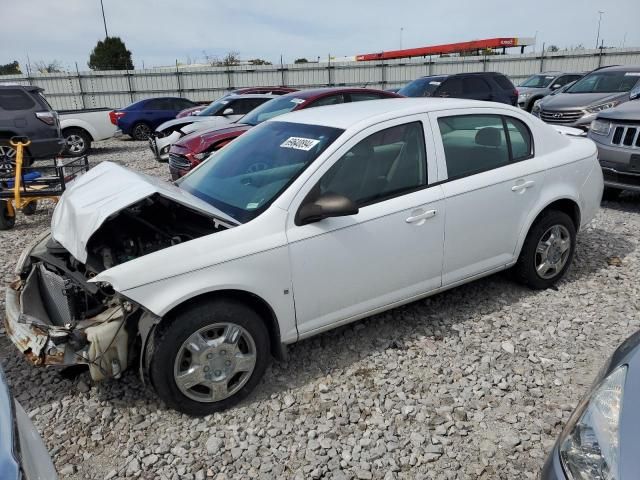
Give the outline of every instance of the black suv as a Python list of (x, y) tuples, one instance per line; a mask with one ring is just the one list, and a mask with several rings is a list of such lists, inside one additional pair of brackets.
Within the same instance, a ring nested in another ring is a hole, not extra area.
[(409, 97), (447, 97), (499, 102), (515, 106), (517, 105), (518, 93), (511, 81), (504, 75), (494, 72), (479, 72), (475, 73), (462, 73), (458, 74), (425, 76), (417, 79), (404, 86), (396, 93)]
[(42, 94), (43, 89), (35, 86), (9, 85), (0, 85), (0, 164), (14, 161), (16, 151), (9, 143), (9, 139), (14, 136), (28, 137), (31, 141), (31, 145), (27, 148), (26, 154), (30, 159), (51, 158), (60, 153), (65, 146), (65, 141), (61, 135), (59, 122), (57, 114), (51, 107)]

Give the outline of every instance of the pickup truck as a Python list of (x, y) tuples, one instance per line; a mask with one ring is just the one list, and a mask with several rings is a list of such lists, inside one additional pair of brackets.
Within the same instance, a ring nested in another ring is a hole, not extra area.
[(111, 122), (109, 114), (112, 110), (108, 108), (97, 108), (93, 109), (58, 111), (62, 134), (66, 141), (66, 145), (64, 154), (68, 156), (81, 156), (87, 153), (91, 147), (92, 142), (111, 138), (120, 134), (119, 128)]

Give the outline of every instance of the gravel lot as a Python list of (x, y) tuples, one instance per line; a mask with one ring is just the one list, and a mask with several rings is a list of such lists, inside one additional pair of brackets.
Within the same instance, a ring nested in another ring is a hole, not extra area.
[[(131, 371), (121, 379), (93, 385), (86, 371), (69, 380), (54, 370), (37, 369), (26, 363), (0, 329), (0, 358), (14, 392), (45, 439), (62, 478), (80, 479), (141, 478), (147, 479), (264, 478), (401, 478), (535, 478), (562, 425), (613, 348), (640, 326), (638, 315), (640, 196), (623, 196), (620, 201), (606, 204), (592, 225), (580, 233), (574, 266), (557, 290), (533, 292), (512, 282), (502, 273), (302, 342), (290, 348), (290, 361), (273, 363), (258, 390), (237, 408), (197, 420), (166, 409)], [(167, 166), (155, 164), (146, 144), (120, 140), (97, 143), (92, 162), (111, 160), (166, 178)], [(32, 217), (19, 216), (15, 230), (0, 233), (5, 252), (0, 258), (3, 279), (10, 281), (17, 256), (30, 238), (48, 227), (51, 207)]]

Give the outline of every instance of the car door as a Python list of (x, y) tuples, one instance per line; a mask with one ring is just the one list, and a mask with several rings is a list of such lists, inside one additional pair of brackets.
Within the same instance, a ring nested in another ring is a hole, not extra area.
[[(352, 138), (318, 169), (292, 203), (287, 231), (290, 253), (293, 290), (298, 331), (303, 336), (370, 314), (378, 309), (411, 299), (440, 287), (444, 217), (443, 191), (439, 185), (429, 185), (437, 175), (432, 139), (425, 131), (427, 116), (415, 116), (382, 123), (367, 129)], [(358, 205), (359, 211), (355, 215), (325, 219), (308, 225), (297, 225), (293, 219), (306, 198), (328, 192), (337, 193), (348, 197)]]
[(499, 101), (504, 101), (499, 98), (495, 98), (491, 87), (486, 80), (476, 75), (470, 75), (462, 78), (462, 87), (463, 93), (462, 98), (472, 99), (477, 100), (490, 101), (494, 100)]
[(516, 114), (505, 116), (486, 108), (486, 113), (462, 114), (452, 112), (432, 113), (431, 117), (439, 163), (439, 171), (447, 173), (441, 180), (445, 198), (446, 215), (443, 272), (443, 286), (450, 286), (477, 275), (499, 269), (515, 261), (515, 250), (530, 211), (539, 196), (544, 180), (544, 163), (535, 157), (532, 134), (523, 117)]
[(162, 123), (175, 118), (176, 113), (171, 98), (156, 98), (150, 100), (145, 104), (143, 113), (145, 119), (151, 126), (153, 130)]

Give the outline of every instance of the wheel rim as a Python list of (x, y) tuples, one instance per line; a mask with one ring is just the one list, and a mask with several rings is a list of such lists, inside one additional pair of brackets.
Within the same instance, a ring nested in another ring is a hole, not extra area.
[(150, 134), (150, 129), (147, 125), (143, 124), (140, 124), (135, 127), (134, 131), (136, 138), (142, 139), (143, 140), (148, 139), (148, 138)]
[(545, 231), (541, 237), (536, 249), (535, 262), (536, 273), (543, 279), (549, 279), (555, 277), (562, 271), (568, 260), (571, 248), (571, 236), (567, 228), (562, 225), (554, 225)]
[(247, 383), (255, 367), (257, 357), (255, 343), (249, 332), (237, 324), (229, 323), (216, 323), (202, 328), (195, 332), (185, 340), (179, 349), (174, 364), (174, 380), (179, 390), (187, 397), (198, 402), (211, 403), (223, 400), (233, 395)]
[(70, 134), (72, 135), (67, 136), (66, 140), (67, 146), (68, 151), (72, 153), (80, 153), (84, 151), (85, 147), (85, 142), (83, 138), (79, 135), (75, 134)]
[(12, 170), (13, 166), (15, 163), (16, 151), (13, 147), (6, 145), (0, 145), (0, 170), (4, 171), (8, 171)]

